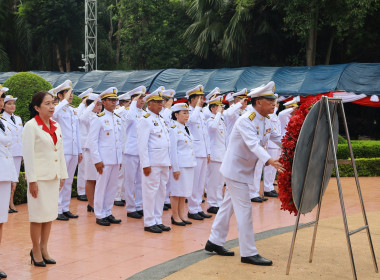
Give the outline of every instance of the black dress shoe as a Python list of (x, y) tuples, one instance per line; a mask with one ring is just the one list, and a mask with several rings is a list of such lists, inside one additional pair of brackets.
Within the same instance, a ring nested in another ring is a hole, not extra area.
[(141, 219), (143, 216), (138, 213), (138, 211), (133, 212), (127, 213), (127, 217), (138, 219)]
[(77, 200), (82, 201), (88, 201), (88, 199), (86, 195), (78, 195), (77, 198)]
[(165, 211), (169, 210), (169, 209), (164, 203), (163, 210)]
[(117, 206), (121, 206), (122, 207), (126, 205), (121, 201), (114, 201), (114, 205)]
[(217, 213), (219, 209), (219, 207), (213, 207), (215, 206), (208, 208), (207, 211), (209, 213), (217, 214)]
[(97, 224), (103, 226), (110, 226), (110, 223), (107, 218), (98, 219), (97, 217), (96, 222)]
[(157, 228), (158, 227), (163, 231), (170, 231), (171, 229), (171, 228), (162, 224), (157, 224)]
[(198, 212), (199, 215), (204, 218), (211, 218), (212, 216), (213, 215), (209, 215), (205, 213), (202, 211)]
[(204, 218), (197, 213), (194, 214), (188, 213), (188, 218), (196, 220), (203, 220)]
[(234, 252), (226, 249), (222, 246), (217, 245), (208, 240), (205, 247), (205, 250), (210, 252), (214, 252), (218, 254), (218, 255), (227, 256), (234, 256)]
[(171, 209), (171, 204), (169, 203), (165, 203), (164, 206), (165, 206), (169, 209)]
[(117, 219), (112, 215), (110, 215), (107, 217), (106, 218), (109, 222), (113, 224), (117, 224), (121, 223), (122, 220), (121, 219)]
[(181, 220), (187, 225), (191, 225), (193, 223), (191, 221), (185, 220)]
[(9, 213), (16, 213), (19, 211), (16, 209), (14, 209), (9, 206), (8, 214)]
[(31, 249), (30, 254), (31, 260), (31, 264), (35, 265), (33, 266), (42, 267), (46, 267), (46, 263), (42, 260), (41, 262), (36, 262), (34, 259), (33, 253)]
[(205, 191), (204, 196), (206, 199), (207, 197), (207, 193)]
[(79, 216), (74, 214), (69, 211), (65, 212), (63, 212), (63, 216), (64, 215), (68, 218), (78, 218)]
[(56, 264), (56, 261), (53, 259), (45, 259), (43, 256), (43, 261), (47, 264)]
[(57, 220), (66, 221), (67, 221), (70, 219), (67, 217), (63, 214), (58, 214)]
[(278, 193), (274, 190), (273, 190), (269, 192), (264, 192), (264, 196), (271, 197), (278, 197)]
[(143, 210), (137, 210), (136, 212), (142, 216), (144, 216), (144, 214)]
[(126, 202), (124, 199), (120, 200), (124, 203), (125, 206)]
[(149, 232), (156, 233), (162, 233), (162, 229), (157, 226), (158, 225), (154, 225), (149, 227), (144, 227), (144, 230)]
[(261, 198), (263, 202), (268, 200), (269, 199), (264, 196), (261, 197)]
[(0, 274), (0, 279), (4, 279), (7, 278), (7, 274), (6, 273), (1, 271)]
[(94, 212), (94, 208), (89, 205), (87, 205), (87, 212)]
[(181, 220), (181, 222), (179, 222), (175, 221), (173, 217), (171, 217), (171, 224), (181, 226), (186, 226), (186, 223)]
[(266, 259), (258, 254), (257, 255), (246, 257), (241, 257), (241, 261), (242, 263), (246, 263), (263, 266), (268, 266), (272, 265), (272, 261), (267, 259)]
[(251, 202), (262, 203), (263, 201), (261, 197), (253, 197), (255, 198), (251, 198)]

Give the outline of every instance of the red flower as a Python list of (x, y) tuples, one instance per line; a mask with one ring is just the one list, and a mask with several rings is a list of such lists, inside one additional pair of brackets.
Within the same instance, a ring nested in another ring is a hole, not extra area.
[(284, 172), (278, 174), (278, 179), (279, 196), (281, 203), (281, 210), (288, 211), (297, 215), (297, 210), (294, 204), (292, 196), (291, 181), (293, 159), (296, 146), (298, 139), (299, 134), (304, 121), (312, 106), (320, 99), (322, 95), (321, 96), (309, 99), (305, 102), (301, 104), (295, 115), (291, 117), (289, 122), (287, 126), (287, 131), (285, 135), (281, 140), (283, 147), (282, 153), (280, 159), (279, 159), (285, 170)]

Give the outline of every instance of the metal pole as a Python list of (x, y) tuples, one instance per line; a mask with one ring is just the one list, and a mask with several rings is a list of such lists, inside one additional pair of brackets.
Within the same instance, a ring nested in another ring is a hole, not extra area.
[(372, 257), (375, 269), (376, 274), (377, 273), (379, 272), (377, 263), (374, 250), (370, 232), (364, 204), (359, 181), (353, 152), (351, 143), (347, 124), (343, 105), (343, 102), (340, 102), (340, 107), (343, 119), (344, 126), (349, 148), (352, 165), (355, 177), (356, 184), (358, 193), (360, 200), (363, 218), (366, 226), (367, 235), (370, 247)]
[[(352, 250), (351, 242), (350, 240), (348, 227), (346, 214), (345, 209), (343, 196), (340, 179), (339, 170), (336, 154), (334, 151), (333, 156), (336, 173), (336, 176), (339, 194), (342, 213), (345, 230), (348, 248), (349, 253), (350, 257), (352, 271), (354, 279), (357, 279), (356, 271), (354, 261)], [(322, 99), (326, 107), (328, 120), (329, 130), (332, 147), (335, 152), (335, 143), (334, 139), (333, 134), (331, 119), (330, 115), (329, 102), (327, 97), (322, 97)]]
[(321, 115), (323, 105), (321, 102), (321, 104), (318, 115), (316, 126), (314, 132), (312, 146), (309, 155), (309, 157), (306, 172), (304, 181), (302, 189), (300, 203), (298, 208), (298, 212), (297, 216), (294, 230), (292, 240), (291, 246), (289, 254), (286, 272), (286, 275), (289, 275), (290, 267), (294, 250), (296, 236), (297, 234), (300, 217), (303, 201), (305, 186), (308, 174), (311, 157), (312, 152), (314, 148), (315, 141), (314, 141), (319, 123)]

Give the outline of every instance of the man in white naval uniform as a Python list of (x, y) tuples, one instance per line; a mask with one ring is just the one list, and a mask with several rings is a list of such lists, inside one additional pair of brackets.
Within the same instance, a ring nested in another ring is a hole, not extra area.
[(248, 112), (242, 115), (235, 124), (230, 136), (230, 141), (221, 168), (221, 172), (225, 178), (227, 186), (223, 202), (214, 221), (209, 239), (206, 244), (205, 250), (216, 253), (220, 255), (230, 256), (234, 255), (234, 252), (226, 250), (223, 246), (226, 241), (229, 228), (229, 222), (232, 214), (235, 213), (236, 218), (238, 225), (238, 232), (241, 258), (241, 262), (259, 265), (271, 265), (272, 261), (264, 258), (259, 255), (256, 247), (253, 228), (252, 211), (251, 202), (249, 198), (249, 185), (251, 182), (257, 160), (261, 160), (273, 166), (279, 171), (283, 171), (283, 168), (279, 161), (270, 157), (263, 147), (269, 139), (280, 145), (280, 134), (273, 134), (271, 130), (266, 131), (264, 119), (270, 114), (274, 112), (274, 104), (275, 97), (271, 88), (274, 82), (270, 82), (265, 88), (262, 88), (258, 91), (253, 91), (248, 95), (254, 98), (253, 102), (254, 104), (253, 112)]
[(223, 193), (224, 179), (220, 171), (220, 167), (222, 163), (226, 149), (226, 127), (222, 116), (223, 112), (223, 97), (215, 97), (208, 102), (210, 111), (211, 111), (212, 115), (206, 122), (210, 143), (210, 162), (208, 165), (208, 175), (206, 179), (207, 185), (207, 199), (208, 207), (207, 212), (210, 213), (217, 214), (219, 208), (223, 200)]
[(127, 217), (138, 219), (142, 218), (143, 214), (142, 205), (143, 207), (142, 192), (142, 187), (141, 182), (142, 178), (140, 160), (138, 148), (137, 127), (138, 122), (146, 112), (142, 109), (145, 104), (144, 98), (146, 94), (146, 90), (145, 86), (140, 86), (127, 93), (133, 101), (131, 103), (127, 114), (123, 117), (126, 133), (126, 140), (124, 144), (123, 153), (124, 183), (124, 194), (126, 202), (126, 207)]
[(245, 88), (240, 91), (232, 94), (231, 97), (234, 101), (234, 104), (229, 107), (224, 113), (224, 119), (226, 124), (227, 134), (227, 144), (228, 146), (229, 136), (235, 123), (240, 116), (246, 112), (247, 104), (247, 89)]
[(162, 231), (170, 231), (171, 228), (162, 224), (162, 216), (165, 197), (166, 187), (169, 177), (169, 169), (171, 165), (170, 160), (170, 140), (168, 130), (162, 118), (159, 114), (162, 109), (163, 98), (161, 90), (156, 90), (144, 98), (148, 106), (147, 113), (139, 121), (137, 126), (138, 148), (143, 173), (142, 178), (142, 192), (144, 207), (144, 230), (153, 233), (162, 233)]
[(119, 224), (121, 220), (115, 218), (112, 214), (112, 210), (117, 187), (118, 174), (121, 167), (122, 161), (121, 127), (121, 118), (114, 113), (117, 99), (117, 88), (112, 87), (99, 94), (104, 108), (103, 112), (97, 115), (97, 118), (93, 118), (91, 124), (89, 132), (88, 145), (92, 162), (98, 172), (96, 182), (94, 198), (94, 211), (96, 218), (96, 223), (102, 226), (108, 226), (111, 224)]
[[(121, 141), (123, 146), (124, 146), (126, 139), (126, 130), (125, 117), (128, 112), (130, 103), (131, 103), (131, 99), (130, 94), (126, 93), (118, 96), (119, 104), (119, 108), (115, 109), (115, 113), (121, 117), (122, 123), (122, 132)], [(123, 207), (126, 204), (125, 199), (124, 178), (124, 174), (125, 174), (124, 168), (121, 168), (118, 177), (117, 190), (114, 201), (114, 205)]]
[(287, 126), (290, 120), (291, 116), (293, 116), (295, 113), (298, 107), (297, 100), (297, 98), (293, 98), (293, 99), (285, 103), (284, 104), (285, 109), (279, 112), (278, 116), (281, 126), (281, 135), (283, 136), (285, 135), (287, 130)]
[[(59, 194), (58, 216), (56, 220), (61, 220), (66, 221), (70, 218), (78, 218), (78, 216), (69, 211), (69, 207), (71, 199), (72, 184), (75, 171), (78, 163), (82, 162), (82, 154), (79, 130), (79, 121), (78, 112), (69, 104), (73, 101), (72, 84), (70, 80), (66, 80), (66, 81), (54, 89), (60, 101), (58, 105), (55, 106), (55, 110), (52, 118), (59, 123), (62, 131), (63, 145), (68, 175), (69, 176), (66, 180)], [(83, 108), (84, 104), (80, 107)]]
[[(85, 172), (84, 166), (85, 158), (84, 160), (85, 155), (86, 154), (82, 153), (83, 157), (82, 161), (78, 164), (77, 181), (77, 199), (81, 201), (88, 201), (85, 190), (86, 181), (84, 177), (84, 170)], [(90, 95), (94, 91), (92, 90), (94, 89), (90, 88), (85, 91), (81, 93), (81, 94), (77, 96), (82, 99), (82, 103), (80, 103), (85, 105), (80, 107), (87, 108), (87, 107), (86, 101)], [(82, 148), (87, 138), (86, 131), (83, 127), (80, 120), (79, 119), (79, 124), (80, 140), (81, 146)], [(80, 118), (84, 111), (77, 115)]]
[(190, 116), (187, 124), (191, 133), (194, 138), (194, 147), (197, 164), (194, 173), (194, 184), (191, 197), (188, 197), (188, 206), (189, 210), (188, 217), (195, 220), (202, 220), (205, 218), (211, 218), (212, 216), (203, 212), (201, 205), (207, 171), (207, 166), (210, 161), (210, 147), (209, 138), (206, 125), (206, 119), (202, 112), (202, 106), (204, 93), (202, 84), (186, 92), (190, 109)]
[[(210, 100), (222, 95), (221, 94), (220, 89), (217, 87), (210, 92), (210, 93), (206, 95), (205, 99), (205, 103), (209, 103)], [(208, 119), (209, 118), (213, 116), (213, 115), (208, 106), (207, 106), (202, 109), (202, 111), (203, 113), (206, 118), (207, 121)]]

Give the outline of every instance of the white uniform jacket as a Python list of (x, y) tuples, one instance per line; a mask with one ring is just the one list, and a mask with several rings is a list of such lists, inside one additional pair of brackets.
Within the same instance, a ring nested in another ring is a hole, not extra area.
[(226, 127), (221, 113), (217, 113), (216, 115), (212, 114), (212, 116), (207, 119), (206, 123), (208, 131), (210, 142), (210, 160), (218, 162), (222, 162), (223, 160), (226, 149)]
[(0, 181), (7, 182), (5, 181), (18, 182), (17, 175), (11, 150), (12, 148), (12, 133), (6, 121), (2, 116), (0, 120), (3, 123), (5, 130), (0, 129), (0, 167), (1, 165), (0, 172)]
[(22, 149), (25, 168), (25, 172), (28, 182), (36, 182), (39, 180), (45, 180), (64, 179), (68, 178), (66, 163), (64, 154), (61, 128), (58, 123), (53, 123), (58, 128), (54, 131), (57, 137), (57, 142), (55, 146), (51, 136), (42, 129), (42, 125), (38, 125), (36, 120), (33, 118), (26, 123), (23, 130), (22, 138), (23, 140), (22, 145)]
[(140, 109), (136, 107), (137, 101), (132, 101), (128, 111), (127, 112), (124, 116), (123, 120), (124, 124), (125, 134), (125, 139), (123, 151), (124, 155), (125, 154), (137, 156), (139, 155), (138, 149), (137, 130), (137, 126), (138, 122), (146, 112), (142, 109)]
[[(59, 104), (55, 106), (55, 110), (53, 115), (53, 119), (58, 122), (61, 128), (62, 132), (64, 151), (65, 154), (70, 155), (77, 155), (82, 153), (80, 140), (79, 127), (79, 115), (77, 111), (69, 104), (67, 100), (63, 99)], [(81, 102), (81, 111), (84, 106)]]
[(89, 149), (88, 143), (89, 133), (91, 123), (94, 118), (97, 118), (97, 114), (91, 111), (95, 108), (95, 103), (93, 102), (86, 108), (79, 118), (80, 122), (80, 126), (81, 132), (80, 130), (81, 140), (81, 148), (84, 149)]
[(179, 122), (175, 121), (173, 125), (171, 126), (169, 134), (170, 134), (170, 141), (171, 145), (170, 150), (170, 156), (172, 168), (172, 172), (180, 171), (180, 168), (185, 167), (194, 167), (197, 165), (195, 155), (194, 153), (193, 138), (190, 132), (190, 135), (186, 132), (185, 125), (179, 123)]
[(120, 140), (121, 136), (121, 118), (117, 115), (112, 112), (105, 110), (102, 113), (98, 114), (96, 118), (93, 118), (90, 126), (88, 142), (87, 141), (90, 152), (91, 159), (94, 164), (102, 162), (106, 165), (122, 164), (122, 145)]
[[(280, 134), (281, 132), (281, 124), (278, 117), (276, 113), (274, 113), (269, 115), (270, 117), (271, 124), (272, 128), (274, 131), (274, 133)], [(268, 148), (273, 149), (280, 149), (280, 147), (272, 141), (270, 139), (268, 143)]]
[(228, 144), (228, 140), (233, 128), (238, 118), (245, 113), (246, 113), (246, 109), (243, 110), (241, 109), (242, 105), (239, 101), (238, 103), (234, 104), (228, 108), (228, 109), (223, 112), (223, 117), (225, 121), (227, 132), (227, 142)]
[(281, 138), (280, 134), (274, 133), (271, 127), (270, 119), (262, 116), (254, 109), (254, 111), (245, 113), (237, 120), (231, 133), (228, 146), (220, 171), (224, 177), (241, 183), (252, 184), (252, 180), (256, 163), (259, 159), (263, 162), (266, 163), (271, 157), (264, 148), (266, 146), (269, 139), (281, 146), (280, 140)]
[(173, 125), (174, 123), (171, 117), (172, 113), (172, 110), (167, 108), (163, 108), (161, 112), (160, 113), (160, 114), (163, 118), (166, 124), (169, 126)]
[(206, 126), (206, 119), (202, 112), (200, 107), (192, 108), (194, 107), (189, 106), (190, 110), (189, 111), (190, 116), (187, 124), (194, 139), (194, 148), (196, 157), (207, 157), (210, 153), (210, 144)]
[(143, 168), (151, 166), (170, 166), (170, 143), (169, 132), (162, 117), (148, 110), (147, 109), (147, 113), (141, 118), (139, 120), (137, 127), (138, 152), (139, 152), (141, 167)]
[(287, 126), (290, 120), (291, 115), (290, 115), (294, 109), (295, 108), (288, 108), (286, 109), (285, 109), (280, 112), (279, 111), (278, 118), (279, 119), (281, 126), (281, 135), (283, 136), (286, 134), (287, 130)]
[(9, 127), (12, 133), (12, 153), (13, 157), (20, 156), (22, 156), (22, 135), (23, 125), (22, 121), (20, 117), (13, 114), (13, 115), (15, 119), (15, 124), (11, 119), (11, 115), (4, 111), (2, 115), (4, 119), (6, 119), (8, 127)]

